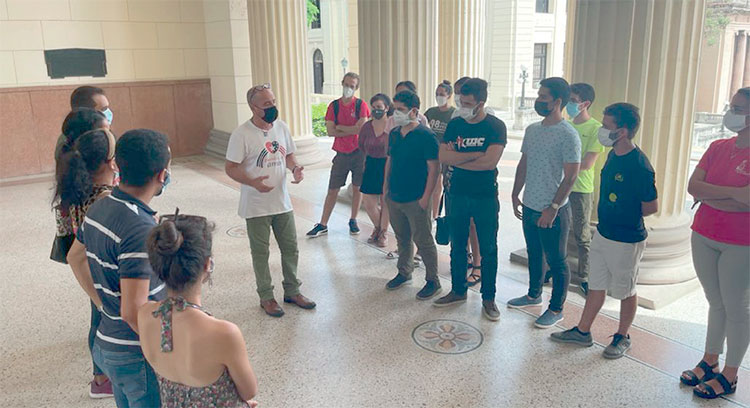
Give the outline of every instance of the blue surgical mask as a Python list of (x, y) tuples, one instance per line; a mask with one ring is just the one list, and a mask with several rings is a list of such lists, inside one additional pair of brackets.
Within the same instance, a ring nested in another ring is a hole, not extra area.
[(569, 116), (572, 119), (576, 118), (581, 112), (579, 104), (571, 101), (566, 105), (566, 109)]
[(156, 195), (156, 196), (160, 196), (167, 188), (171, 181), (171, 172), (172, 171), (168, 170), (167, 171), (164, 182), (162, 183), (162, 187), (160, 191)]
[(105, 110), (100, 112), (106, 117), (111, 126), (113, 119), (113, 112), (108, 108)]

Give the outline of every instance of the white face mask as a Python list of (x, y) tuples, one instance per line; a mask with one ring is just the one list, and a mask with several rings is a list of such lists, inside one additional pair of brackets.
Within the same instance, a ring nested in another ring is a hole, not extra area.
[(457, 111), (457, 115), (462, 118), (468, 121), (469, 120), (473, 119), (476, 115), (476, 113), (473, 108), (463, 107), (459, 107)]
[(619, 137), (617, 133), (617, 129), (612, 131), (609, 130), (601, 126), (598, 131), (598, 139), (601, 144), (606, 147), (613, 147)]
[(404, 113), (398, 110), (395, 110), (393, 116), (395, 125), (398, 126), (405, 126), (409, 124), (409, 123), (413, 121), (408, 115), (407, 113)]
[(727, 111), (724, 116), (723, 121), (723, 125), (728, 129), (734, 132), (739, 132), (748, 127), (746, 123), (746, 119), (747, 115), (742, 115)]
[(350, 98), (354, 95), (355, 91), (353, 88), (347, 87), (345, 86), (344, 85), (342, 95), (343, 93), (344, 98)]
[(443, 106), (447, 104), (447, 97), (438, 95), (437, 97), (436, 95), (436, 101), (438, 106)]

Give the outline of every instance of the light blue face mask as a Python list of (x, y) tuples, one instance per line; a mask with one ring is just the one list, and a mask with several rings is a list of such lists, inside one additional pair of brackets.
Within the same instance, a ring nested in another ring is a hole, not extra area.
[(100, 112), (106, 117), (111, 126), (113, 119), (113, 112), (108, 108), (105, 110)]
[(566, 109), (569, 116), (572, 119), (576, 118), (581, 112), (579, 105), (580, 104), (571, 101), (566, 105)]

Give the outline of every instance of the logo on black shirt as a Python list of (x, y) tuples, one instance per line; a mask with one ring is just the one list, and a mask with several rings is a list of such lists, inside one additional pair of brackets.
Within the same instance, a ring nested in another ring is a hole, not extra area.
[(466, 138), (459, 136), (456, 141), (456, 147), (460, 148), (483, 147), (486, 139), (485, 137), (478, 137)]

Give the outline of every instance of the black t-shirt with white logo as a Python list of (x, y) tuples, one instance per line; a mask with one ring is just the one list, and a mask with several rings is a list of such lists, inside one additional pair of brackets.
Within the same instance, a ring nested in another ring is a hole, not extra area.
[(658, 196), (655, 181), (654, 170), (646, 155), (637, 147), (630, 152), (622, 156), (617, 156), (613, 149), (609, 154), (601, 174), (600, 196), (598, 206), (598, 214), (599, 222), (597, 226), (598, 231), (603, 237), (615, 241), (629, 243), (641, 242), (647, 238), (647, 231), (644, 224), (642, 209), (642, 203), (656, 200)]
[[(499, 144), (505, 146), (507, 142), (507, 130), (503, 121), (492, 115), (487, 115), (481, 122), (474, 124), (468, 123), (465, 119), (458, 117), (451, 120), (448, 125), (445, 133), (443, 142), (452, 146), (456, 152), (485, 152), (491, 144)], [(453, 195), (465, 195), (477, 197), (492, 196), (497, 195), (497, 169), (479, 171), (467, 170), (453, 165), (449, 193)]]

